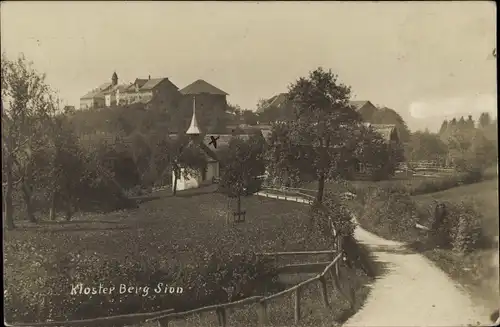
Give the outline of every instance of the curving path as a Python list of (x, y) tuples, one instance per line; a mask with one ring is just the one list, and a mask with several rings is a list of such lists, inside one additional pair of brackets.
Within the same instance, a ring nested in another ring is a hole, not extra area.
[[(375, 259), (385, 266), (385, 272), (370, 285), (371, 291), (363, 307), (343, 325), (348, 327), (361, 326), (423, 326), (459, 326), (478, 325), (487, 326), (491, 324), (487, 310), (474, 304), (466, 292), (430, 261), (421, 255), (407, 250), (403, 243), (387, 240), (377, 236), (357, 226), (355, 233), (355, 238), (370, 249)], [(308, 203), (310, 201), (294, 196), (279, 196), (259, 191), (257, 195), (297, 202)]]

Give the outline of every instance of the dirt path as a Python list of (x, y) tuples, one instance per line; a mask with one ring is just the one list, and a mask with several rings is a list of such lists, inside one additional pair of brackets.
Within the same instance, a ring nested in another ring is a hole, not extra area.
[[(355, 231), (355, 238), (370, 248), (375, 258), (385, 268), (383, 273), (370, 285), (371, 291), (363, 307), (344, 324), (344, 326), (444, 326), (491, 325), (489, 314), (486, 309), (474, 304), (468, 294), (442, 271), (422, 255), (406, 250), (403, 244), (381, 238), (363, 229), (358, 226)], [(287, 198), (286, 200), (298, 201), (292, 198)], [(278, 198), (285, 200), (283, 196)], [(267, 197), (278, 197), (268, 195)], [(261, 196), (267, 195), (257, 194)]]

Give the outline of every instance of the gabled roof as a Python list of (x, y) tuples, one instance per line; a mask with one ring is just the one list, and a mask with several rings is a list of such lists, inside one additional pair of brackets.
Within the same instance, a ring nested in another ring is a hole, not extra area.
[(117, 91), (124, 92), (129, 86), (130, 85), (122, 84), (120, 85), (113, 86), (109, 88), (105, 91), (103, 93), (104, 95), (113, 93), (113, 92)]
[(281, 93), (277, 95), (268, 100), (268, 106), (280, 107), (285, 104), (285, 103), (287, 100), (287, 93)]
[(279, 94), (274, 96), (264, 101), (264, 105), (256, 111), (261, 112), (271, 107), (275, 107), (279, 108), (283, 106), (286, 102), (287, 100), (287, 93), (281, 93)]
[(227, 95), (229, 94), (223, 91), (203, 80), (199, 79), (180, 90), (180, 94), (181, 93), (185, 95), (193, 95), (206, 93), (216, 95)]
[(112, 83), (105, 83), (103, 84), (89, 92), (80, 98), (81, 99), (104, 98), (104, 96), (103, 92), (112, 86)]
[(366, 124), (371, 127), (371, 128), (382, 136), (385, 141), (390, 141), (393, 134), (393, 133), (397, 133), (396, 125), (392, 124), (368, 124), (370, 123)]
[(357, 110), (361, 109), (363, 107), (367, 104), (371, 104), (373, 107), (373, 105), (370, 101), (364, 100), (354, 100), (349, 102), (351, 106), (352, 106)]
[(140, 88), (141, 92), (143, 90), (151, 90), (162, 82), (168, 78), (154, 78), (156, 79), (151, 79), (147, 80), (145, 84)]
[(136, 78), (136, 79), (133, 84), (133, 85), (137, 85), (140, 88), (144, 86), (148, 80), (149, 79), (144, 79)]

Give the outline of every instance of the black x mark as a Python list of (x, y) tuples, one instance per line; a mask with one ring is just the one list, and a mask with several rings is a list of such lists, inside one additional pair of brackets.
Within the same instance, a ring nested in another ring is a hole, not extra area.
[(217, 148), (217, 141), (220, 137), (221, 136), (217, 136), (216, 139), (214, 136), (210, 136), (211, 140), (209, 143), (210, 144), (208, 145), (213, 144), (214, 148)]

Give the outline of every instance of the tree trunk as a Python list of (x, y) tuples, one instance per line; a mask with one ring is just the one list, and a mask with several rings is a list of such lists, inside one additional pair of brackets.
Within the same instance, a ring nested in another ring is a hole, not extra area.
[(241, 194), (238, 194), (237, 201), (237, 211), (238, 215), (240, 214), (241, 210)]
[(65, 217), (66, 221), (70, 221), (72, 217), (73, 213), (72, 203), (71, 199), (68, 199), (68, 204), (67, 202)]
[(28, 183), (23, 181), (22, 185), (21, 186), (23, 197), (26, 207), (26, 211), (28, 218), (30, 222), (36, 223), (36, 219), (32, 205), (31, 191), (29, 186)]
[(14, 184), (12, 170), (13, 163), (12, 158), (8, 157), (6, 160), (6, 173), (5, 171), (6, 179), (6, 189), (4, 195), (3, 193), (4, 199), (4, 217), (7, 229), (15, 229), (14, 218), (13, 196)]
[(57, 191), (54, 190), (52, 193), (51, 198), (49, 213), (49, 218), (51, 221), (55, 221), (56, 219), (56, 211), (57, 195)]
[(174, 167), (174, 179), (173, 192), (173, 196), (176, 196), (177, 188), (177, 183), (179, 176), (179, 169), (176, 167)]
[(319, 177), (318, 184), (318, 189), (317, 193), (316, 200), (318, 203), (321, 203), (323, 199), (324, 188), (325, 186), (325, 178), (326, 180), (325, 174), (326, 173), (322, 172)]

